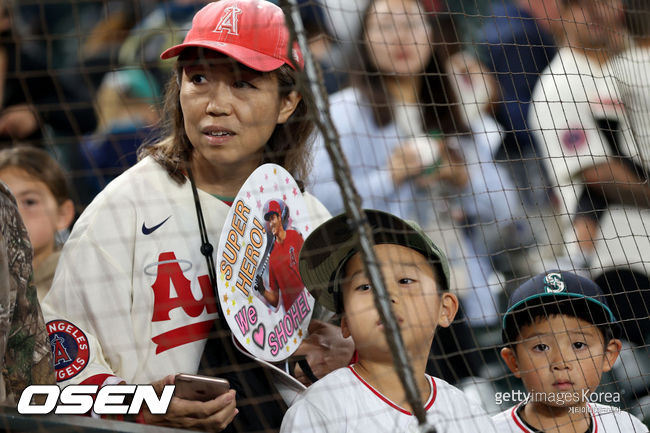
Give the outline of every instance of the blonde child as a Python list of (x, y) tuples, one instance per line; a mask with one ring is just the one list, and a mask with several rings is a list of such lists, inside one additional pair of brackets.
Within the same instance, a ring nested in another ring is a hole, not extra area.
[[(281, 432), (394, 432), (418, 431), (418, 420), (412, 415), (413, 409), (406, 401), (406, 393), (393, 364), (393, 356), (388, 344), (384, 328), (374, 304), (374, 294), (354, 239), (354, 228), (348, 223), (346, 215), (339, 215), (322, 224), (306, 239), (300, 254), (300, 274), (307, 288), (323, 306), (341, 314), (341, 329), (344, 336), (352, 336), (359, 356), (353, 365), (332, 372), (307, 389), (301, 399), (294, 403), (283, 419)], [(390, 214), (375, 210), (366, 210), (366, 215), (373, 230), (376, 254), (411, 363), (421, 400), (427, 415), (427, 423), (440, 432), (493, 432), (491, 420), (479, 406), (469, 401), (462, 392), (440, 379), (425, 374), (426, 363), (437, 326), (448, 327), (456, 314), (458, 303), (457, 297), (449, 292), (449, 268), (446, 256), (419, 228)]]
[(57, 241), (57, 233), (69, 228), (74, 218), (74, 204), (71, 200), (64, 170), (45, 150), (29, 147), (17, 147), (0, 151), (0, 179), (7, 185), (17, 199), (19, 212), (27, 229), (34, 252), (33, 260), (34, 280), (40, 302), (49, 291), (60, 254), (60, 246)]

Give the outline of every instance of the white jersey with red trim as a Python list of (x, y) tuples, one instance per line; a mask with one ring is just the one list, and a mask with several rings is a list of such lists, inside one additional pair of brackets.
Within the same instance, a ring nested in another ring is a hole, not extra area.
[[(590, 433), (647, 433), (648, 429), (638, 418), (616, 407), (594, 403), (588, 403), (585, 409), (591, 416), (592, 420)], [(520, 403), (492, 417), (492, 419), (497, 430), (503, 433), (535, 433), (539, 431), (531, 427), (519, 416), (518, 410), (522, 403)]]
[[(351, 366), (333, 371), (308, 388), (300, 398), (289, 408), (282, 422), (281, 433), (324, 432), (332, 433), (355, 432), (363, 433), (402, 432), (420, 432), (416, 417), (384, 396), (359, 376)], [(436, 428), (437, 433), (487, 433), (496, 432), (490, 418), (478, 404), (472, 401), (459, 390), (443, 380), (426, 375), (431, 385), (431, 393), (425, 404), (428, 424)]]
[[(200, 251), (201, 243), (195, 206), (190, 181), (178, 185), (152, 157), (147, 157), (108, 185), (81, 215), (64, 247), (51, 290), (42, 304), (55, 357), (55, 366), (60, 386), (81, 382), (102, 385), (124, 380), (130, 383), (149, 383), (175, 373), (196, 373), (208, 333), (217, 314), (213, 290), (210, 285), (206, 260)], [(229, 209), (228, 205), (208, 193), (198, 190), (209, 240), (216, 250)], [(316, 199), (306, 194), (305, 200), (314, 223), (319, 224), (329, 217), (329, 213)]]
[[(578, 248), (570, 219), (578, 212), (578, 202), (585, 192), (585, 185), (581, 175), (581, 171), (600, 164), (605, 164), (612, 159), (628, 158), (639, 166), (644, 163), (639, 154), (624, 105), (620, 97), (616, 80), (616, 63), (599, 63), (576, 50), (566, 47), (560, 50), (542, 74), (533, 92), (528, 122), (537, 142), (551, 181), (558, 189), (561, 208), (557, 215), (560, 219), (560, 230), (564, 233), (569, 257), (578, 257)], [(646, 227), (650, 222), (646, 213), (634, 208), (602, 202), (594, 204), (597, 209), (604, 211), (599, 220), (601, 234), (595, 240), (596, 254), (599, 267), (605, 268), (622, 264), (643, 263), (647, 255), (642, 253), (650, 248)], [(595, 199), (599, 195), (594, 193), (590, 199)]]

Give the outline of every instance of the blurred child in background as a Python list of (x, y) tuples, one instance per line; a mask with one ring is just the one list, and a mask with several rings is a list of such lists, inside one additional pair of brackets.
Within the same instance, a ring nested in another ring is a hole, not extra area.
[(61, 242), (57, 238), (57, 234), (68, 229), (71, 225), (75, 214), (73, 201), (71, 200), (65, 172), (57, 162), (45, 150), (29, 147), (17, 147), (0, 151), (0, 180), (7, 184), (17, 200), (19, 212), (26, 226), (34, 251), (33, 261), (34, 283), (37, 288), (39, 301), (43, 299), (49, 290), (59, 258)]

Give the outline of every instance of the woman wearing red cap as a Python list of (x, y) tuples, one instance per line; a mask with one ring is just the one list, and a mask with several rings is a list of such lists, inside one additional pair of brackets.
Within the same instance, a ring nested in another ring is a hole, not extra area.
[[(219, 375), (229, 378), (234, 389), (206, 403), (174, 398), (165, 415), (153, 415), (146, 411), (138, 417), (144, 422), (219, 431), (227, 427), (239, 411), (248, 411), (235, 418), (238, 431), (280, 426), (282, 412), (275, 403), (258, 403), (251, 409), (241, 398), (262, 397), (269, 392), (264, 375), (241, 365), (241, 355), (230, 346), (230, 338), (206, 340), (218, 316), (214, 296), (214, 273), (209, 242), (218, 240), (231, 203), (248, 176), (263, 162), (278, 163), (300, 180), (306, 175), (307, 141), (313, 126), (306, 116), (307, 106), (294, 85), (303, 60), (298, 47), (289, 48), (289, 34), (282, 10), (270, 2), (225, 0), (209, 4), (196, 14), (191, 28), (183, 43), (162, 53), (162, 59), (178, 57), (173, 76), (168, 85), (165, 102), (168, 134), (160, 141), (140, 150), (140, 162), (114, 181), (93, 201), (78, 221), (63, 252), (52, 289), (44, 307), (51, 337), (66, 343), (56, 364), (58, 382), (103, 385), (115, 383), (173, 383), (173, 373), (197, 373), (202, 355), (212, 365), (222, 365)], [(308, 194), (305, 198), (310, 214), (319, 220), (327, 217), (327, 210)], [(351, 356), (351, 342), (337, 341), (333, 346), (341, 347), (339, 357), (344, 365)], [(318, 375), (339, 366), (325, 366), (324, 359), (317, 359)], [(330, 325), (319, 323), (321, 330)]]

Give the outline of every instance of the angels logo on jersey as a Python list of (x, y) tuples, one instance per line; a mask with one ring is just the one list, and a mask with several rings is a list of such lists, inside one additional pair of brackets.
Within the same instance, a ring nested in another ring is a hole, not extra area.
[(578, 127), (576, 128), (571, 128), (564, 131), (560, 132), (560, 140), (562, 145), (565, 150), (572, 152), (577, 152), (581, 150), (586, 147), (587, 139), (584, 129)]
[[(145, 272), (149, 273), (155, 267), (156, 278), (151, 287), (154, 294), (154, 307), (152, 317), (152, 322), (166, 322), (170, 320), (170, 311), (181, 308), (187, 316), (194, 318), (199, 317), (206, 309), (208, 314), (217, 314), (217, 308), (213, 289), (210, 283), (208, 275), (202, 275), (198, 277), (198, 281), (202, 296), (200, 299), (196, 299), (192, 292), (191, 281), (185, 276), (181, 264), (190, 262), (177, 258), (174, 252), (164, 252), (159, 255), (157, 262), (146, 267)], [(156, 344), (156, 355), (172, 348), (203, 339), (207, 337), (214, 320), (210, 319), (172, 329), (152, 337), (152, 341)]]
[(88, 341), (85, 334), (77, 327), (73, 324), (64, 320), (52, 320), (45, 325), (48, 332), (54, 361), (54, 365), (57, 381), (62, 381), (67, 380), (77, 375), (85, 368), (88, 363), (89, 357), (89, 348)]

